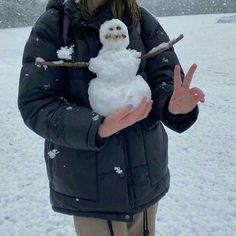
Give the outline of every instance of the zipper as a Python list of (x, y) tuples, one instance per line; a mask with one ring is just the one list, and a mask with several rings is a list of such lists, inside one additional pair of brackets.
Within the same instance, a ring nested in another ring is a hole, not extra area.
[[(131, 175), (127, 172), (128, 191), (128, 195), (130, 200), (130, 204), (132, 209), (135, 207), (134, 202), (134, 191), (132, 191), (133, 186), (132, 173)], [(125, 162), (129, 170), (131, 171), (131, 170), (130, 166), (131, 168), (130, 160), (128, 156), (127, 151), (128, 150), (127, 147), (126, 136), (124, 132), (122, 132), (124, 146)]]

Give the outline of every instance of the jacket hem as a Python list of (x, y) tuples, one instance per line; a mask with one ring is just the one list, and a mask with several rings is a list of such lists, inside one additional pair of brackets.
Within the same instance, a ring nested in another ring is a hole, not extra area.
[(89, 211), (84, 212), (82, 211), (78, 211), (67, 209), (61, 208), (54, 206), (52, 206), (53, 211), (63, 214), (76, 216), (87, 217), (97, 218), (106, 220), (110, 220), (124, 222), (132, 222), (133, 220), (133, 215), (136, 214), (137, 214), (145, 210), (156, 203), (162, 198), (165, 196), (169, 189), (169, 187), (167, 187), (164, 191), (155, 198), (145, 204), (135, 208), (135, 210), (131, 213), (128, 212), (124, 213), (119, 213), (103, 212), (95, 211), (97, 212)]

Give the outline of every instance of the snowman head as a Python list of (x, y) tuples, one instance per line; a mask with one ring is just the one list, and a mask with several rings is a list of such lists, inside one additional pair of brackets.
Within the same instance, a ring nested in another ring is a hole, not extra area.
[(120, 50), (125, 49), (128, 47), (129, 43), (129, 37), (127, 28), (125, 24), (121, 21), (117, 19), (113, 19), (109, 21), (107, 21), (101, 25), (100, 30), (100, 40), (105, 48), (109, 50)]

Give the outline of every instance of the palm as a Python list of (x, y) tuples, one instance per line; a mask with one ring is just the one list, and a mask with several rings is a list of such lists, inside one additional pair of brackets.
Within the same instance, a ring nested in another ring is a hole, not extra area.
[(174, 75), (174, 90), (170, 100), (168, 108), (170, 113), (175, 114), (185, 114), (190, 112), (196, 106), (198, 102), (203, 102), (205, 101), (204, 96), (204, 94), (201, 89), (197, 88), (198, 87), (190, 88), (190, 86), (193, 76), (193, 75), (197, 67), (198, 66), (194, 65), (191, 66), (182, 83), (181, 78), (180, 71), (180, 67), (178, 64), (175, 68)]

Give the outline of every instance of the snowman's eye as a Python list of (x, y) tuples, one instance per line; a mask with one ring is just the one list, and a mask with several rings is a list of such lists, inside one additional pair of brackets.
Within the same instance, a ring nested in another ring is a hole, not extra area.
[(116, 27), (117, 30), (121, 30), (121, 27), (119, 26)]
[(115, 30), (111, 27), (108, 29), (111, 31)]

